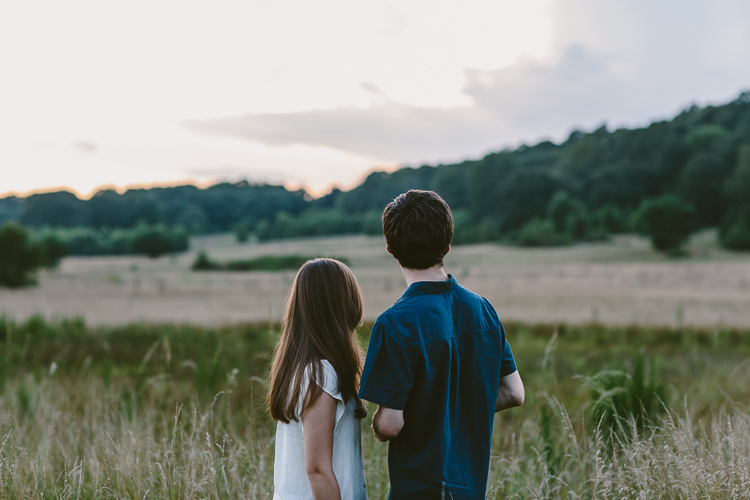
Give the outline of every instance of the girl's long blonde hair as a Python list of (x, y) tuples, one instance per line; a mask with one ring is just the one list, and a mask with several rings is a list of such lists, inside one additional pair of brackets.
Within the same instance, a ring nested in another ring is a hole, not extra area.
[[(360, 288), (351, 270), (343, 263), (333, 259), (320, 258), (306, 262), (299, 270), (291, 287), (286, 305), (281, 337), (275, 348), (270, 377), (270, 385), (267, 400), (271, 415), (277, 421), (288, 423), (292, 420), (299, 421), (302, 415), (320, 396), (322, 380), (322, 360), (327, 360), (335, 370), (338, 380), (338, 390), (346, 403), (353, 397), (358, 404), (354, 415), (362, 419), (367, 413), (363, 403), (358, 397), (358, 391), (363, 362), (363, 353), (354, 333), (355, 328), (361, 323), (363, 316), (363, 304)], [(298, 403), (304, 376), (308, 378), (308, 393), (300, 409)]]

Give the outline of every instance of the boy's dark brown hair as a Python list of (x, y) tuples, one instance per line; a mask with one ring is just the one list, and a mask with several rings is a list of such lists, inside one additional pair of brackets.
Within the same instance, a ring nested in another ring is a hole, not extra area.
[(442, 266), (444, 257), (451, 242), (453, 234), (453, 220), (449, 205), (434, 191), (411, 190), (400, 195), (387, 205), (383, 213), (383, 230), (389, 250), (402, 267), (414, 269), (426, 269), (437, 264)]
[[(353, 398), (356, 403), (355, 416), (362, 419), (368, 412), (358, 396), (359, 385), (364, 355), (354, 332), (363, 319), (363, 302), (357, 281), (350, 269), (338, 260), (319, 258), (307, 262), (300, 268), (290, 290), (283, 322), (281, 337), (275, 348), (267, 400), (272, 418), (288, 424), (291, 420), (298, 421), (322, 393), (322, 360), (327, 360), (335, 370), (338, 380), (338, 390), (346, 403)], [(305, 384), (309, 388), (304, 401), (300, 402), (301, 389)]]

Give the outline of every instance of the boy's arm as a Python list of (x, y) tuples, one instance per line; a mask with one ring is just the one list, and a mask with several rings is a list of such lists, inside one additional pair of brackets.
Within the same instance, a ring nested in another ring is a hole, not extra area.
[(375, 436), (379, 441), (384, 442), (388, 441), (396, 437), (404, 426), (403, 411), (391, 409), (383, 406), (379, 406), (373, 416), (371, 428)]
[(379, 317), (373, 327), (362, 376), (359, 397), (370, 402), (379, 405), (372, 419), (371, 427), (377, 439), (384, 442), (396, 437), (404, 426), (403, 409), (413, 385), (413, 377), (408, 350), (384, 324)]
[(525, 390), (520, 376), (517, 370), (505, 377), (501, 377), (495, 406), (495, 413), (509, 408), (519, 406), (523, 404), (525, 396)]

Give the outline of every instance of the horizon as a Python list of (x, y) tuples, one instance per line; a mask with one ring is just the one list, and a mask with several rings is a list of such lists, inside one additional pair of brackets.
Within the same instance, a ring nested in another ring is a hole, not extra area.
[[(553, 138), (541, 137), (534, 142), (520, 141), (515, 145), (485, 152), (480, 156), (471, 157), (467, 156), (456, 162), (414, 165), (374, 166), (361, 172), (355, 180), (345, 185), (334, 181), (320, 190), (312, 190), (302, 184), (261, 179), (251, 179), (247, 177), (217, 178), (202, 181), (189, 178), (170, 181), (159, 181), (148, 183), (133, 183), (124, 185), (104, 184), (95, 187), (87, 192), (82, 192), (71, 186), (62, 185), (45, 187), (23, 191), (11, 191), (0, 192), (0, 199), (11, 197), (24, 198), (37, 194), (55, 193), (64, 191), (72, 193), (81, 200), (88, 200), (100, 191), (111, 190), (121, 194), (131, 190), (149, 190), (147, 189), (177, 187), (190, 185), (202, 189), (224, 183), (234, 184), (246, 182), (252, 185), (263, 185), (280, 186), (289, 191), (302, 190), (313, 199), (322, 198), (337, 189), (345, 192), (357, 188), (370, 174), (378, 172), (392, 172), (405, 168), (418, 168), (422, 166), (438, 167), (444, 165), (456, 164), (465, 161), (478, 161), (490, 154), (508, 151), (515, 151), (524, 146), (534, 146), (544, 142), (551, 142), (559, 147), (567, 140), (567, 136), (554, 140)], [(737, 99), (743, 94), (750, 92), (750, 87), (739, 91), (733, 98), (720, 102), (704, 102), (699, 104), (699, 100), (694, 100), (682, 107), (671, 115), (650, 119), (643, 123), (635, 126), (613, 128), (605, 121), (588, 129), (577, 127), (570, 127), (568, 134), (577, 130), (588, 134), (603, 126), (610, 133), (623, 129), (628, 130), (644, 129), (654, 123), (665, 121), (671, 121), (694, 106), (701, 108), (725, 105)]]
[(288, 191), (302, 190), (314, 199), (326, 196), (336, 189), (343, 191), (348, 191), (355, 188), (364, 181), (366, 177), (373, 173), (380, 172), (391, 172), (403, 168), (415, 168), (408, 165), (392, 167), (375, 167), (365, 171), (357, 181), (344, 189), (335, 183), (327, 187), (325, 191), (319, 192), (312, 192), (302, 186), (289, 185), (282, 183), (266, 182), (262, 180), (253, 180), (245, 178), (229, 179), (215, 179), (204, 182), (188, 179), (164, 182), (144, 183), (137, 183), (120, 186), (109, 184), (98, 186), (86, 193), (82, 193), (70, 186), (53, 186), (21, 192), (13, 191), (0, 192), (0, 199), (4, 199), (9, 197), (26, 198), (32, 195), (62, 192), (69, 192), (82, 200), (88, 200), (101, 191), (111, 190), (121, 194), (131, 190), (142, 190), (188, 186), (193, 186), (199, 189), (206, 189), (216, 185), (225, 183), (234, 184), (245, 182), (252, 185), (264, 185), (284, 187)]

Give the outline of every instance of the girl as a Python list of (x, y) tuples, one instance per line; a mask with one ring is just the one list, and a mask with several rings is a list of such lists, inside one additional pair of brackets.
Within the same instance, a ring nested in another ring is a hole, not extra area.
[(356, 279), (347, 265), (332, 259), (317, 259), (306, 262), (299, 270), (290, 291), (287, 301), (281, 336), (274, 353), (268, 399), (271, 415), (277, 422), (274, 470), (275, 500), (363, 500), (367, 498), (361, 450), (361, 419), (368, 413), (358, 395), (363, 356), (354, 334), (363, 317), (362, 296)]

